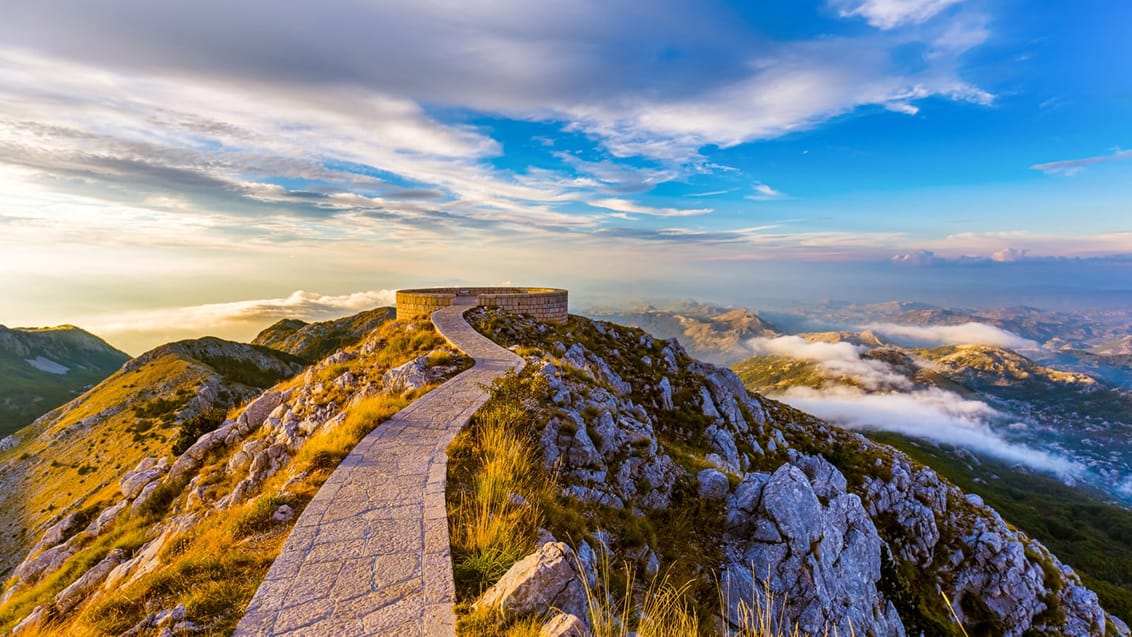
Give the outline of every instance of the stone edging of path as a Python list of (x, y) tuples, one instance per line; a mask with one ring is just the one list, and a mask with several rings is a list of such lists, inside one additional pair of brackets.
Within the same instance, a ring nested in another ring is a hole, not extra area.
[(303, 511), (234, 633), (238, 636), (296, 637), (302, 635), (343, 637), (369, 635), (454, 636), (454, 592), (445, 501), (447, 446), (488, 398), (485, 386), (511, 369), (522, 369), (524, 360), (474, 331), (462, 317), (470, 304), (444, 307), (431, 315), (435, 327), (454, 346), (475, 359), (475, 365), (413, 402), (364, 438), (342, 462)]

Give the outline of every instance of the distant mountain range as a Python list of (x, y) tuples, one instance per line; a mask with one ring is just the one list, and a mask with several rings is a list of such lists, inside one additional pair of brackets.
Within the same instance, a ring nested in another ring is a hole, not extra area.
[(753, 337), (778, 335), (776, 329), (754, 311), (688, 302), (659, 308), (649, 305), (626, 308), (596, 308), (583, 314), (592, 318), (641, 328), (660, 338), (677, 338), (691, 355), (717, 364), (729, 364), (742, 359), (749, 353), (744, 343)]
[(35, 418), (70, 400), (119, 369), (131, 357), (93, 334), (71, 325), (46, 328), (10, 328), (0, 325), (0, 439), (32, 422)]

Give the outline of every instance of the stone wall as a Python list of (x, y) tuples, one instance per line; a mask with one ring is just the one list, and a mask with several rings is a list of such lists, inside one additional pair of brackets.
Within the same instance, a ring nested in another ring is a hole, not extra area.
[(563, 289), (526, 287), (454, 287), (450, 288), (424, 288), (397, 291), (396, 298), (398, 320), (429, 314), (437, 309), (453, 304), (457, 297), (476, 297), (474, 305), (498, 307), (511, 312), (527, 314), (544, 321), (560, 323), (566, 322), (568, 314), (568, 291)]

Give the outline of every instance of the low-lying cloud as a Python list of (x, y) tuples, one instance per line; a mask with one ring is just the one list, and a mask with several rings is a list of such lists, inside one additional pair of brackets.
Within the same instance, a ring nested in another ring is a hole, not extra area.
[(867, 328), (880, 336), (900, 345), (918, 347), (927, 347), (949, 345), (985, 345), (1002, 347), (1018, 350), (1035, 350), (1041, 348), (1038, 343), (997, 327), (975, 322), (970, 322), (959, 325), (916, 326), (887, 323), (870, 324)]
[(383, 289), (374, 291), (362, 291), (336, 296), (298, 290), (285, 297), (188, 306), (137, 310), (104, 317), (93, 317), (82, 322), (81, 326), (111, 341), (114, 345), (136, 353), (170, 340), (208, 335), (241, 340), (249, 339), (270, 324), (284, 318), (293, 318), (309, 321), (325, 320), (376, 307), (393, 305), (396, 291)]
[(936, 388), (925, 389), (902, 393), (867, 393), (857, 388), (839, 386), (821, 391), (800, 387), (792, 388), (779, 398), (802, 410), (851, 429), (872, 429), (890, 431), (938, 443), (964, 447), (1012, 463), (1021, 464), (1064, 477), (1079, 477), (1086, 471), (1083, 466), (1068, 459), (1006, 440), (991, 429), (987, 421), (1003, 416), (984, 402), (963, 398), (956, 394)]
[[(916, 388), (910, 380), (887, 362), (861, 357), (869, 348), (845, 342), (811, 342), (799, 336), (784, 336), (775, 338), (754, 338), (746, 343), (755, 355), (781, 356), (811, 362), (836, 384), (818, 389), (794, 386), (776, 397), (797, 408), (848, 428), (892, 431), (913, 437), (966, 448), (1009, 462), (1071, 478), (1081, 476), (1086, 469), (1076, 462), (1008, 440), (993, 430), (991, 423), (1005, 420), (1007, 416), (982, 401), (974, 400), (937, 387)], [(993, 326), (969, 323), (960, 326), (917, 327), (897, 325), (871, 326), (875, 331), (894, 340), (912, 340), (919, 344), (946, 344), (979, 343), (1018, 347), (1031, 342)]]
[(873, 390), (886, 388), (911, 389), (911, 384), (907, 378), (893, 370), (890, 365), (881, 361), (862, 359), (861, 354), (865, 348), (844, 342), (833, 343), (823, 342), (810, 342), (798, 336), (791, 335), (773, 338), (759, 337), (747, 341), (747, 345), (754, 355), (783, 356), (801, 360), (816, 362), (820, 370), (832, 379), (848, 376), (866, 388)]

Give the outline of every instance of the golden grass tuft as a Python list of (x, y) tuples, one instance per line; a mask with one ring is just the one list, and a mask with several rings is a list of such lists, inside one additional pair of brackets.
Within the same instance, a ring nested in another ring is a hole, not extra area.
[(456, 475), (450, 481), (450, 528), (458, 596), (469, 597), (477, 595), (500, 578), (512, 564), (533, 550), (538, 530), (542, 524), (545, 503), (553, 498), (553, 483), (541, 468), (540, 453), (525, 423), (529, 416), (523, 400), (532, 390), (532, 378), (510, 374), (496, 383), (493, 398), (476, 414), (471, 424), (456, 440), (450, 452), (454, 459), (450, 472)]

